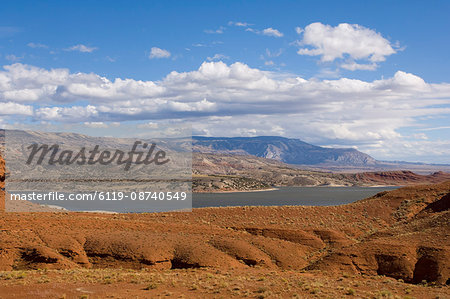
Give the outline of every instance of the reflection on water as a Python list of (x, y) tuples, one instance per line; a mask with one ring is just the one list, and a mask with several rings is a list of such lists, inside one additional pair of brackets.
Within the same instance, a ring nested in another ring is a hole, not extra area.
[(193, 194), (193, 208), (208, 207), (243, 206), (278, 206), (291, 205), (314, 206), (325, 206), (346, 204), (375, 195), (379, 192), (393, 190), (399, 187), (282, 187), (277, 190), (257, 192), (214, 193), (198, 193)]

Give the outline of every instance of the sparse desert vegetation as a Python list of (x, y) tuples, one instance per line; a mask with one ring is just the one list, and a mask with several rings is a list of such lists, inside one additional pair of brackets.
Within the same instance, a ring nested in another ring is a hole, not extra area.
[(438, 171), (427, 175), (422, 175), (409, 171), (385, 171), (350, 173), (335, 173), (313, 170), (300, 169), (298, 166), (286, 164), (275, 160), (251, 156), (202, 153), (193, 153), (193, 192), (202, 192), (241, 191), (268, 189), (274, 186), (368, 186), (387, 185), (400, 186), (433, 183), (438, 183), (450, 180), (450, 174)]
[(292, 206), (270, 207), (240, 207), (195, 209), (191, 212), (127, 214), (59, 213), (0, 213), (0, 293), (3, 298), (29, 297), (38, 298), (143, 298), (161, 296), (193, 298), (247, 297), (252, 298), (333, 298), (337, 297), (374, 298), (444, 298), (450, 296), (449, 281), (450, 182), (440, 184), (415, 186), (380, 193), (373, 197), (343, 206), (317, 207)]
[(37, 298), (138, 298), (161, 297), (184, 298), (340, 298), (444, 298), (449, 295), (448, 287), (438, 285), (428, 286), (423, 284), (415, 285), (410, 285), (395, 279), (382, 276), (372, 276), (368, 277), (356, 275), (347, 277), (339, 276), (329, 276), (321, 271), (303, 272), (289, 270), (283, 271), (269, 270), (257, 267), (244, 270), (220, 270), (208, 268), (166, 270), (160, 271), (149, 269), (136, 270), (122, 269), (84, 269), (62, 270), (30, 270), (23, 272), (27, 274), (25, 278), (21, 278), (13, 272), (9, 272), (15, 277), (6, 279), (3, 276), (5, 272), (0, 273), (0, 288), (3, 298), (14, 298), (28, 295)]

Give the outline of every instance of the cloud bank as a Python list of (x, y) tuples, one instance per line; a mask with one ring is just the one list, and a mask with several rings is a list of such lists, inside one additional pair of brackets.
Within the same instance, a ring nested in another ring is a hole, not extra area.
[(178, 122), (191, 122), (197, 132), (218, 136), (282, 135), (299, 138), (319, 144), (356, 145), (360, 149), (374, 155), (378, 158), (391, 159), (408, 156), (425, 157), (432, 154), (438, 157), (450, 157), (450, 141), (433, 141), (423, 138), (424, 131), (419, 139), (399, 133), (401, 129), (420, 125), (420, 118), (448, 118), (450, 114), (450, 83), (430, 84), (414, 74), (398, 71), (391, 77), (370, 82), (345, 78), (330, 80), (307, 79), (296, 76), (263, 71), (238, 62), (228, 65), (222, 62), (204, 62), (197, 70), (186, 72), (173, 71), (159, 81), (145, 81), (118, 78), (111, 80), (93, 73), (72, 73), (66, 69), (45, 69), (18, 63), (6, 66), (0, 73), (0, 105), (3, 122), (12, 122), (22, 119), (31, 119), (37, 121), (82, 122), (90, 125), (129, 120), (136, 120), (156, 122), (169, 119)]

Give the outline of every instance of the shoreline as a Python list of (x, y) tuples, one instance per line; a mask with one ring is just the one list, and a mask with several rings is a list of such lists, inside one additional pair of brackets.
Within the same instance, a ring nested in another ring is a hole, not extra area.
[(229, 193), (242, 193), (257, 192), (274, 191), (279, 190), (279, 188), (267, 188), (269, 189), (265, 189), (247, 190), (239, 190), (221, 191), (213, 192), (209, 191), (205, 192), (191, 192), (194, 194), (212, 194)]
[(247, 193), (256, 192), (275, 191), (280, 190), (278, 189), (288, 187), (297, 188), (312, 188), (316, 187), (325, 188), (352, 188), (356, 187), (363, 188), (376, 188), (395, 187), (402, 188), (400, 187), (405, 187), (405, 185), (384, 185), (362, 186), (357, 186), (337, 185), (310, 185), (306, 186), (280, 186), (273, 188), (266, 189), (248, 190), (241, 190), (223, 191), (219, 191), (213, 192), (215, 191), (196, 192), (192, 192), (192, 194), (213, 194), (234, 193)]

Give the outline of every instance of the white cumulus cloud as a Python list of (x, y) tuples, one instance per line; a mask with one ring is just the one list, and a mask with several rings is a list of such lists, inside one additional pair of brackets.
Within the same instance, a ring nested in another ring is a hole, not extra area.
[(172, 54), (168, 51), (167, 50), (156, 47), (152, 47), (150, 53), (149, 57), (150, 59), (161, 58), (169, 58), (171, 55)]
[(0, 115), (33, 115), (33, 109), (31, 106), (19, 104), (11, 102), (0, 102), (0, 107), (1, 107), (0, 111)]
[[(335, 27), (319, 23), (312, 23), (304, 28), (304, 31), (297, 30), (297, 32), (303, 34), (302, 40), (298, 44), (308, 47), (303, 47), (298, 50), (298, 55), (320, 56), (322, 62), (330, 62), (348, 57), (351, 61), (341, 65), (341, 67), (351, 70), (375, 70), (376, 64), (385, 60), (387, 56), (394, 54), (398, 51), (398, 47), (394, 46), (379, 33), (371, 29), (355, 24), (342, 23)], [(360, 60), (366, 60), (369, 64), (361, 64), (354, 62)]]
[(267, 28), (263, 30), (262, 29), (262, 34), (264, 35), (276, 37), (282, 37), (283, 35), (284, 34), (279, 31), (279, 30), (270, 27), (268, 28)]

